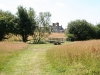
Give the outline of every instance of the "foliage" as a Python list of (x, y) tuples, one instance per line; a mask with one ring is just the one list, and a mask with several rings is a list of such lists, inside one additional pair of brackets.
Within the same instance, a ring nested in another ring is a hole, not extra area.
[(35, 14), (33, 9), (31, 8), (30, 7), (29, 11), (25, 10), (27, 9), (22, 6), (20, 6), (19, 5), (17, 14), (18, 16), (17, 15), (18, 21), (18, 29), (19, 33), (22, 37), (23, 42), (26, 42), (28, 37), (28, 36), (33, 34), (36, 27), (35, 25), (36, 25), (34, 18), (34, 14)]
[(38, 17), (36, 19), (36, 23), (37, 25), (34, 35), (33, 34), (34, 43), (38, 43), (42, 41), (40, 40), (44, 40), (44, 37), (45, 39), (48, 35), (50, 31), (49, 27), (50, 23), (50, 19), (51, 15), (50, 12), (40, 12)]
[(4, 11), (0, 10), (0, 41), (1, 41), (6, 37), (4, 36), (10, 33), (13, 33), (14, 29), (14, 15), (13, 15), (8, 11)]
[(68, 36), (67, 41), (75, 41), (76, 38), (75, 38), (74, 34), (67, 34), (67, 38)]
[(95, 38), (95, 30), (94, 26), (90, 23), (89, 23), (85, 20), (78, 20), (74, 21), (71, 21), (68, 25), (67, 29), (69, 34), (74, 34), (77, 41), (78, 40), (85, 40), (93, 38)]
[(95, 38), (100, 39), (100, 24), (97, 24), (95, 27), (96, 32), (96, 36), (98, 37)]
[(100, 28), (100, 24), (99, 22), (96, 26)]
[(48, 50), (47, 49), (46, 55), (47, 53), (47, 59), (52, 66), (52, 69), (55, 70), (56, 70), (57, 75), (99, 75), (100, 73), (100, 48), (99, 43), (100, 45), (100, 40), (93, 40), (91, 41), (84, 41), (74, 42), (69, 44), (57, 46)]

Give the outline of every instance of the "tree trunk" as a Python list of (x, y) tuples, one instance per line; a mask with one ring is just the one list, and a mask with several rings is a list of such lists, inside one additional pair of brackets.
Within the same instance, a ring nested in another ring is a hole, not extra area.
[(0, 41), (3, 41), (4, 35), (0, 35)]
[(0, 41), (4, 40), (3, 39), (0, 35)]
[(25, 34), (23, 34), (22, 37), (23, 42), (27, 42), (27, 40), (28, 36)]

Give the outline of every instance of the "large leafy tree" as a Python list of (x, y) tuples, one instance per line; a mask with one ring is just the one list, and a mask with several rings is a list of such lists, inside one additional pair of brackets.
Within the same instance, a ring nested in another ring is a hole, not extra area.
[(31, 8), (30, 7), (29, 11), (25, 10), (27, 9), (22, 6), (19, 6), (18, 9), (17, 16), (18, 14), (17, 20), (18, 18), (18, 27), (17, 25), (19, 33), (22, 37), (23, 42), (26, 42), (28, 38), (28, 36), (33, 34), (36, 27), (36, 25), (35, 27), (36, 23), (34, 19), (34, 15), (35, 13), (33, 9)]
[(76, 40), (85, 40), (93, 38), (95, 38), (95, 30), (94, 26), (90, 23), (89, 23), (85, 20), (75, 20), (77, 21), (72, 21), (68, 24), (67, 31), (68, 29), (68, 34), (73, 34), (75, 36)]
[(40, 12), (38, 17), (36, 19), (36, 23), (37, 27), (33, 36), (34, 40), (34, 43), (40, 43), (41, 41), (42, 40), (47, 37), (50, 31), (50, 25), (49, 27), (50, 23), (50, 19), (51, 15), (50, 12)]
[(97, 34), (96, 38), (99, 39), (100, 39), (100, 23), (99, 23), (95, 26), (96, 32), (96, 36)]
[(13, 15), (8, 11), (4, 11), (0, 10), (0, 41), (1, 41), (6, 37), (4, 36), (10, 33), (13, 33), (14, 29), (14, 15)]

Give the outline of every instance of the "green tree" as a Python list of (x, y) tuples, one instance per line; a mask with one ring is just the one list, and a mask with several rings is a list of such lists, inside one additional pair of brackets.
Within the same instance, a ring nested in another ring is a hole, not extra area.
[(100, 23), (99, 23), (95, 26), (96, 30), (95, 28), (97, 36), (97, 37), (95, 38), (100, 39)]
[(73, 34), (75, 36), (76, 40), (85, 40), (93, 38), (95, 38), (95, 30), (94, 26), (90, 23), (89, 23), (85, 20), (75, 20), (77, 21), (72, 21), (68, 24), (67, 31), (68, 29), (68, 34)]
[(18, 13), (17, 11), (18, 19), (17, 17), (18, 21), (18, 27), (17, 25), (19, 32), (19, 33), (22, 37), (23, 42), (26, 42), (28, 38), (29, 35), (33, 35), (34, 31), (36, 27), (36, 23), (34, 19), (34, 14), (35, 14), (33, 9), (31, 8), (30, 7), (29, 11), (25, 10), (27, 9), (22, 6), (19, 6), (18, 9)]
[(13, 33), (14, 29), (14, 15), (10, 14), (12, 13), (8, 11), (4, 11), (0, 10), (0, 41), (1, 41), (6, 37), (4, 36), (10, 33)]
[(46, 38), (48, 35), (50, 31), (50, 25), (49, 27), (50, 23), (50, 19), (51, 15), (50, 12), (40, 12), (38, 17), (36, 19), (37, 27), (33, 36), (34, 40), (34, 43), (40, 43), (42, 39)]
[(100, 23), (99, 23), (95, 26), (98, 26), (100, 29)]

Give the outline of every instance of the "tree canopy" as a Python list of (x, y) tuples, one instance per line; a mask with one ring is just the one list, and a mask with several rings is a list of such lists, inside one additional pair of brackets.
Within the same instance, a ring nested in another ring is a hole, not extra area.
[(95, 26), (96, 32), (96, 38), (99, 39), (100, 39), (100, 23), (99, 23)]
[[(30, 7), (31, 8), (27, 9), (26, 8), (22, 6), (18, 6), (17, 10), (18, 8), (18, 10), (16, 14), (16, 15), (11, 14), (9, 11), (4, 11), (0, 10), (0, 41), (1, 41), (6, 37), (4, 36), (10, 33), (16, 34), (17, 35), (21, 35), (22, 39), (23, 42), (27, 42), (28, 38), (28, 36), (32, 35), (35, 37), (32, 39), (37, 39), (39, 43), (39, 41), (46, 35), (44, 34), (49, 32), (50, 19), (51, 15), (50, 12), (40, 12), (38, 17), (37, 14), (36, 16), (34, 9)], [(38, 35), (36, 34), (37, 32), (38, 34)]]
[(8, 11), (4, 11), (0, 10), (0, 41), (1, 41), (5, 38), (5, 34), (6, 35), (13, 32), (14, 30), (14, 15), (10, 14), (12, 13)]
[(28, 36), (33, 34), (36, 27), (36, 23), (34, 19), (34, 14), (35, 14), (33, 9), (31, 7), (27, 12), (26, 8), (22, 7), (24, 6), (19, 6), (18, 9), (17, 16), (18, 14), (17, 18), (18, 16), (18, 25), (19, 33), (22, 37), (23, 42), (26, 42), (28, 37)]
[(68, 34), (73, 34), (74, 35), (76, 40), (85, 40), (90, 39), (95, 37), (95, 30), (94, 26), (90, 23), (89, 23), (85, 20), (75, 20), (77, 21), (72, 21), (69, 23), (68, 24), (67, 31), (68, 29)]

